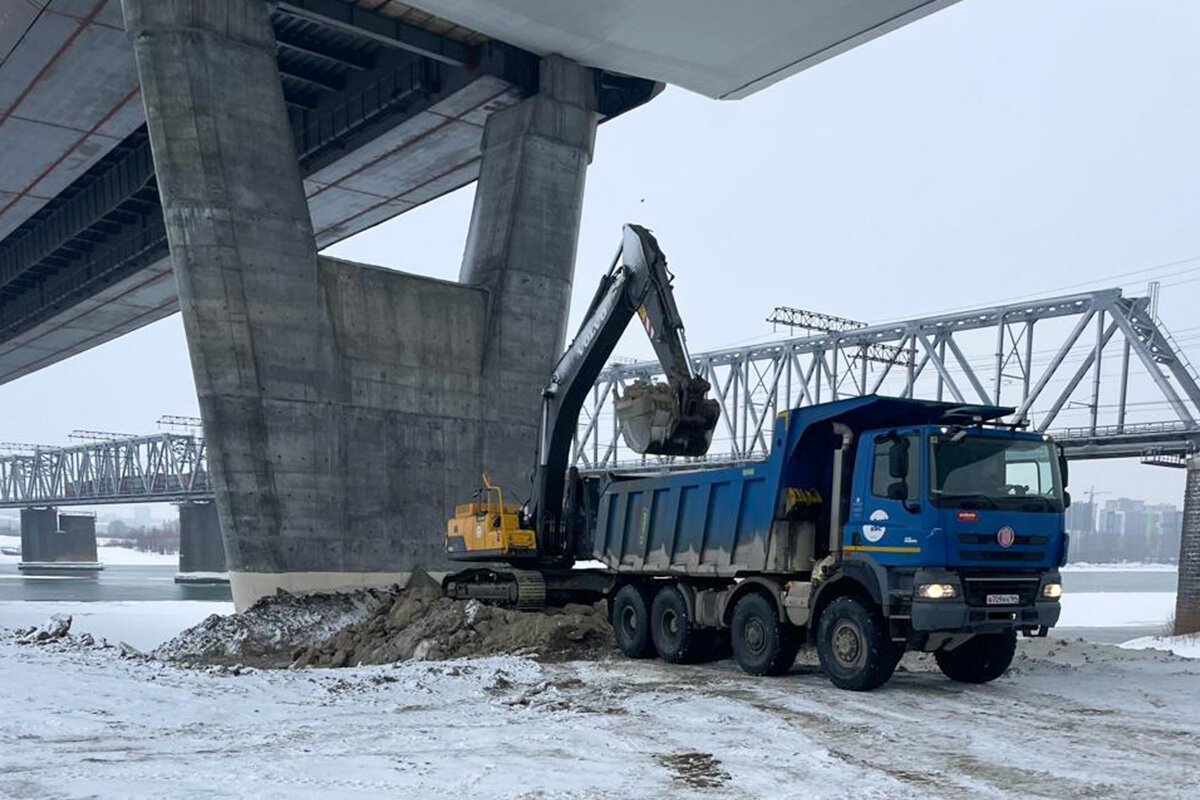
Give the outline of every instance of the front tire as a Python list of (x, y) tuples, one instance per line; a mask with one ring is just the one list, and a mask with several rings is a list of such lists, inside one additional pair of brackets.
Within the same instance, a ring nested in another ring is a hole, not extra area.
[(934, 653), (939, 668), (950, 679), (958, 682), (978, 684), (987, 683), (1001, 676), (1010, 666), (1015, 654), (1017, 636), (1015, 629), (1004, 633), (979, 634), (952, 650), (939, 650)]
[(654, 647), (660, 657), (668, 663), (691, 663), (703, 656), (704, 635), (696, 629), (688, 613), (686, 601), (678, 586), (672, 585), (659, 590), (654, 598), (650, 614), (650, 628)]
[(629, 658), (640, 659), (648, 658), (654, 656), (654, 644), (651, 637), (650, 612), (650, 594), (648, 590), (634, 584), (626, 584), (619, 589), (612, 600), (610, 622), (613, 628), (616, 641), (621, 652)]
[(854, 691), (869, 691), (881, 686), (890, 679), (899, 661), (885, 621), (875, 610), (856, 597), (845, 596), (836, 599), (827, 606), (821, 615), (818, 628), (818, 653), (821, 665), (830, 681), (839, 688)]
[(771, 601), (758, 592), (751, 592), (738, 600), (733, 613), (730, 636), (734, 659), (747, 674), (776, 676), (786, 674), (794, 663), (799, 647), (799, 638), (793, 628), (780, 621), (777, 609)]

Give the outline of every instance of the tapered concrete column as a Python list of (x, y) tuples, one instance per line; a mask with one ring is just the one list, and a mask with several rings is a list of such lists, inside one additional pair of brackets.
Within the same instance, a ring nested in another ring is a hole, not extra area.
[(1179, 562), (1177, 600), (1175, 619), (1175, 633), (1180, 634), (1200, 631), (1200, 457), (1194, 456), (1188, 459)]
[(227, 583), (225, 552), (216, 504), (212, 502), (185, 502), (178, 505), (180, 542), (179, 555), (179, 573), (175, 579), (177, 583)]
[(592, 157), (597, 122), (593, 71), (554, 55), (541, 60), (539, 94), (487, 118), (481, 167), (460, 278), (462, 282), (481, 286), (489, 290), (489, 309), (482, 367), (492, 423), (484, 432), (482, 460), (494, 479), (523, 497), (528, 488), (536, 438), (541, 392), (562, 349), (570, 301), (586, 171)]
[(230, 570), (249, 573), (302, 569), (342, 570), (340, 553), (329, 553), (319, 533), (342, 528), (343, 484), (336, 473), (339, 438), (334, 406), (337, 365), (320, 297), (316, 248), (280, 84), (268, 4), (259, 0), (123, 0), (126, 28), (133, 43), (180, 302), (208, 445), (221, 525), (229, 533)]
[(33, 573), (60, 572), (95, 572), (102, 568), (98, 561), (95, 515), (60, 513), (55, 507), (21, 509), (21, 531), (22, 547), (21, 560), (18, 566), (19, 571)]

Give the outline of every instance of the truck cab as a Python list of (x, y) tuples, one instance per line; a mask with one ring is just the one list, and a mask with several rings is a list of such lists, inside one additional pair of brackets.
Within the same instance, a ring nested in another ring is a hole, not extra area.
[(1019, 631), (1041, 636), (1059, 620), (1061, 585), (1057, 568), (1065, 563), (1068, 543), (1062, 515), (1069, 499), (1064, 487), (1066, 467), (1048, 436), (976, 420), (957, 423), (910, 425), (864, 431), (858, 438), (841, 544), (843, 562), (865, 566), (879, 583), (885, 613), (913, 649), (934, 649), (968, 634)]

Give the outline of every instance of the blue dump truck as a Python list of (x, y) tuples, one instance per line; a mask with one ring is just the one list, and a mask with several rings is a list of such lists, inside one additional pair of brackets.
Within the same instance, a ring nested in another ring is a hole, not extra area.
[[(871, 690), (888, 681), (904, 651), (932, 652), (941, 670), (952, 680), (977, 683), (995, 680), (1012, 663), (1017, 635), (1044, 636), (1060, 617), (1060, 566), (1066, 562), (1067, 462), (1048, 437), (999, 422), (1013, 409), (867, 396), (793, 409), (778, 415), (767, 459), (718, 468), (681, 464), (650, 473), (613, 471), (584, 474), (566, 468), (566, 446), (578, 416), (577, 383), (591, 387), (594, 354), (612, 352), (607, 339), (586, 327), (597, 319), (620, 329), (637, 312), (651, 338), (673, 339), (671, 347), (657, 347), (670, 384), (632, 387), (615, 401), (626, 442), (640, 452), (692, 456), (707, 449), (718, 413), (701, 378), (691, 374), (661, 252), (645, 229), (627, 225), (624, 245), (578, 335), (546, 388), (533, 496), (524, 506), (506, 504), (493, 486), (480, 501), (459, 506), (446, 531), (448, 552), (454, 560), (503, 562), (507, 567), (477, 567), (449, 575), (442, 584), (447, 595), (526, 607), (606, 599), (618, 647), (631, 658), (657, 656), (674, 663), (714, 660), (729, 652), (750, 675), (778, 675), (789, 671), (802, 644), (815, 644), (825, 673), (838, 688)], [(601, 568), (577, 568), (581, 562), (601, 562)]]

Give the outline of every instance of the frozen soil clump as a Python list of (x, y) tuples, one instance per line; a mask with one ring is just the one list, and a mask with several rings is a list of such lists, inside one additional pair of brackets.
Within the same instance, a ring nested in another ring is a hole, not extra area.
[(297, 596), (282, 592), (262, 599), (244, 613), (226, 616), (214, 615), (157, 648), (151, 655), (159, 660), (210, 665), (246, 665), (266, 668), (337, 667), (503, 654), (530, 655), (546, 662), (594, 658), (614, 652), (615, 644), (603, 605), (570, 605), (563, 608), (521, 611), (444, 598), (438, 585), (425, 576), (410, 583), (409, 588)]
[(409, 589), (399, 593), (390, 605), (379, 607), (371, 617), (318, 644), (312, 645), (297, 653), (293, 666), (334, 667), (389, 663), (408, 660), (436, 660), (499, 654), (531, 655), (545, 662), (595, 658), (611, 654), (616, 647), (603, 605), (576, 605), (532, 611), (523, 611), (448, 599), (434, 591)]

